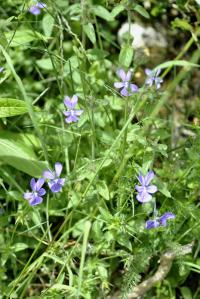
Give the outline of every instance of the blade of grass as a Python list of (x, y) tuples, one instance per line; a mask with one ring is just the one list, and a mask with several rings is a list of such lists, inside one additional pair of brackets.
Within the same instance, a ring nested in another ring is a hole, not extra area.
[(91, 222), (87, 221), (85, 222), (85, 226), (83, 238), (83, 242), (81, 255), (81, 259), (79, 271), (78, 287), (77, 294), (77, 299), (80, 297), (81, 289), (83, 278), (83, 272), (85, 260), (86, 253), (88, 240), (90, 230), (91, 226)]
[(30, 257), (25, 266), (17, 278), (13, 281), (12, 282), (10, 285), (11, 289), (8, 294), (7, 299), (11, 298), (12, 293), (16, 288), (16, 287), (28, 268), (28, 267), (32, 260), (35, 255), (39, 249), (49, 230), (47, 229), (45, 233), (42, 238), (38, 244)]

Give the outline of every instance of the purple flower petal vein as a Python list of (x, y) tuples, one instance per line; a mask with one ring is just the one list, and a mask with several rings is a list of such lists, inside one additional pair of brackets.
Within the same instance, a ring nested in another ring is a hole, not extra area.
[(142, 176), (142, 174), (141, 173), (138, 177), (138, 180), (141, 185), (136, 185), (135, 188), (137, 192), (136, 198), (139, 202), (143, 203), (148, 202), (152, 199), (152, 195), (150, 194), (155, 194), (153, 193), (157, 192), (157, 187), (154, 185), (150, 185), (151, 180), (154, 178), (154, 173), (153, 171), (149, 171), (146, 176)]

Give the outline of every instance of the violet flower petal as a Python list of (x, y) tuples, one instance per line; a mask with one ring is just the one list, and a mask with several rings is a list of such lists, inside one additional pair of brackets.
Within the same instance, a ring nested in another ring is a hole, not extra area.
[(83, 110), (74, 110), (74, 112), (76, 116), (80, 116), (83, 112)]
[(130, 86), (131, 91), (133, 92), (137, 92), (138, 90), (138, 86), (136, 85), (131, 83)]
[(29, 8), (29, 12), (33, 14), (34, 15), (39, 15), (41, 12), (40, 8), (36, 6), (32, 6)]
[(147, 76), (151, 76), (152, 74), (152, 70), (147, 68), (145, 69), (145, 73)]
[(40, 188), (42, 189), (38, 190), (37, 194), (39, 195), (37, 196), (42, 196), (46, 194), (46, 190), (44, 188)]
[(155, 77), (158, 77), (161, 72), (161, 69), (158, 69), (155, 73)]
[(26, 192), (27, 193), (24, 193), (23, 197), (25, 198), (23, 199), (29, 200), (33, 197), (33, 193), (31, 192)]
[(43, 173), (43, 177), (45, 180), (48, 179), (54, 179), (55, 177), (54, 173), (49, 169), (49, 170), (44, 171)]
[(73, 95), (71, 100), (72, 102), (77, 104), (78, 100), (78, 96), (77, 95)]
[(125, 87), (120, 91), (120, 92), (122, 96), (129, 96), (129, 93)]
[(45, 181), (44, 182), (44, 178), (39, 178), (36, 183), (36, 191), (39, 191), (43, 185)]
[(130, 70), (129, 70), (126, 75), (125, 81), (128, 82), (130, 81), (131, 77), (132, 74)]
[(66, 116), (70, 116), (71, 114), (71, 110), (67, 111), (63, 111), (63, 114)]
[(67, 108), (71, 108), (71, 100), (69, 96), (65, 96), (64, 100), (64, 104)]
[(123, 69), (118, 69), (117, 71), (117, 75), (123, 80), (121, 81), (126, 81), (126, 74), (124, 70)]
[(72, 95), (74, 96), (70, 99), (67, 95), (64, 99), (64, 102), (65, 106), (69, 109), (74, 109), (77, 104), (78, 100), (78, 97), (76, 95)]
[(152, 197), (149, 193), (145, 192), (141, 192), (143, 193), (139, 193), (136, 195), (136, 199), (140, 202), (142, 203), (149, 202), (152, 198)]
[(62, 165), (60, 162), (56, 162), (55, 165), (55, 172), (58, 178), (59, 176), (60, 178), (60, 175), (62, 171), (63, 166)]
[(39, 196), (35, 196), (32, 200), (29, 201), (30, 205), (33, 206), (40, 204), (43, 200), (43, 198)]
[(160, 83), (156, 83), (155, 86), (156, 84), (156, 89), (160, 89), (161, 85)]
[(115, 82), (114, 85), (114, 87), (119, 89), (120, 88), (124, 87), (124, 83), (122, 82)]
[(78, 121), (78, 117), (75, 115), (71, 115), (64, 120), (68, 123), (77, 122)]
[(161, 225), (166, 226), (167, 224), (167, 220), (170, 219), (174, 219), (176, 217), (175, 214), (174, 214), (171, 212), (167, 212), (165, 213), (160, 217), (160, 221)]
[(58, 181), (59, 184), (63, 186), (64, 186), (65, 182), (65, 179), (64, 178), (60, 178)]
[(143, 192), (144, 188), (143, 186), (136, 185), (135, 188), (139, 193)]
[(39, 2), (35, 5), (39, 8), (45, 8), (46, 6), (46, 4), (42, 2)]
[(153, 80), (152, 78), (147, 78), (149, 79), (145, 79), (147, 80), (145, 81), (148, 86), (149, 84), (150, 88), (152, 86), (154, 81)]
[(154, 172), (153, 171), (149, 171), (145, 177), (144, 179), (145, 181), (145, 185), (148, 186), (151, 181), (154, 177)]
[(146, 187), (147, 191), (147, 192), (152, 194), (156, 192), (157, 192), (158, 188), (157, 190), (157, 186), (153, 185), (148, 186)]
[(138, 179), (138, 180), (142, 186), (145, 186), (145, 178), (141, 175), (143, 174), (139, 174)]
[(155, 228), (160, 226), (160, 225), (159, 221), (155, 220), (149, 220), (147, 221), (146, 222), (146, 226), (145, 224), (146, 229), (150, 229)]
[(61, 192), (59, 191), (62, 189), (62, 185), (58, 183), (50, 182), (48, 183), (49, 187), (53, 193)]
[(33, 191), (36, 191), (36, 182), (34, 178), (32, 178), (30, 182), (30, 186)]

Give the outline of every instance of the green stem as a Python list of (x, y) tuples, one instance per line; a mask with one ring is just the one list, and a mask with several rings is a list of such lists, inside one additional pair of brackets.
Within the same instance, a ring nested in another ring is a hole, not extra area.
[[(123, 158), (122, 165), (125, 158), (126, 143), (127, 137), (127, 127), (125, 131), (124, 130), (124, 135), (122, 147), (122, 160)], [(127, 121), (128, 113), (128, 97), (126, 100), (124, 112), (124, 125)]]
[[(81, 0), (81, 4), (82, 18), (82, 24), (85, 25), (87, 21), (86, 19), (85, 10), (85, 0)], [(82, 44), (84, 49), (85, 49), (86, 43), (86, 37), (85, 33), (83, 29), (83, 25), (82, 28)]]
[[(194, 36), (197, 35), (197, 37), (200, 32), (200, 31), (199, 27), (196, 31), (185, 45), (181, 51), (176, 57), (174, 60), (177, 61), (175, 60), (180, 60), (180, 58), (182, 58), (185, 53), (188, 52), (188, 51), (192, 45), (195, 41), (195, 40)], [(162, 77), (165, 77), (170, 71), (173, 67), (174, 66), (170, 66), (163, 72)]]
[(47, 195), (46, 210), (46, 215), (47, 227), (49, 238), (50, 243), (52, 241), (52, 237), (49, 223), (49, 194)]
[(111, 153), (118, 142), (124, 134), (124, 133), (128, 126), (131, 122), (133, 118), (143, 105), (144, 105), (145, 101), (146, 100), (142, 100), (139, 98), (140, 101), (137, 101), (136, 105), (135, 106), (131, 111), (130, 115), (121, 131), (120, 132), (110, 148), (107, 153), (107, 154), (102, 161), (96, 171), (96, 172), (87, 186), (84, 193), (83, 192), (82, 198), (84, 198), (92, 185), (99, 172), (103, 166), (105, 162), (108, 158), (110, 154)]
[(132, 109), (129, 117), (126, 123), (120, 132), (105, 156), (97, 169), (95, 173), (86, 187), (86, 188), (82, 196), (77, 204), (69, 213), (62, 224), (57, 232), (54, 237), (54, 240), (56, 240), (58, 236), (65, 226), (65, 225), (69, 220), (71, 216), (77, 207), (85, 197), (101, 169), (106, 161), (109, 157), (112, 151), (113, 153), (114, 151), (114, 149), (117, 144), (121, 138), (123, 136), (124, 132), (130, 123), (131, 123), (132, 119), (136, 114), (142, 107), (146, 101), (141, 99), (140, 97), (139, 97), (135, 105)]
[[(92, 136), (91, 141), (91, 156), (93, 161), (95, 158), (95, 151), (96, 135), (95, 127), (94, 122), (94, 118), (93, 107), (91, 107), (91, 115), (86, 101), (86, 96), (85, 83), (86, 81), (84, 77), (83, 78), (83, 73), (81, 70), (80, 75), (81, 81), (83, 89), (83, 93), (85, 102), (85, 107), (87, 112), (91, 127), (91, 132)], [(78, 60), (79, 65), (79, 69), (81, 69), (80, 61)]]

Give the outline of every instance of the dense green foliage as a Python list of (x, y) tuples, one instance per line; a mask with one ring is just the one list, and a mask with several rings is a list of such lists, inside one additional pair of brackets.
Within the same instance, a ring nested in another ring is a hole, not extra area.
[[(200, 269), (200, 214), (199, 209), (200, 187), (200, 135), (199, 66), (200, 52), (199, 33), (200, 11), (197, 1), (172, 1), (84, 0), (80, 1), (60, 0), (45, 0), (46, 6), (37, 17), (28, 11), (34, 1), (5, 0), (1, 3), (0, 38), (0, 66), (5, 68), (0, 74), (0, 252), (0, 298), (81, 298), (88, 299), (118, 297), (125, 298), (136, 284), (155, 273), (161, 254), (170, 248), (179, 251), (182, 245), (194, 242), (193, 254), (177, 257), (167, 277), (146, 294), (145, 298), (167, 299), (171, 298), (200, 299), (198, 280)], [(31, 206), (23, 197), (32, 177), (39, 178), (45, 169), (60, 161), (63, 165), (62, 177), (67, 179), (61, 192), (54, 194), (48, 190), (41, 205)], [(166, 48), (146, 47), (142, 52), (133, 49), (130, 34), (120, 43), (117, 34), (123, 22), (136, 22), (157, 28), (163, 27), (168, 44)], [(152, 201), (142, 204), (136, 200), (135, 186), (139, 172), (145, 174), (152, 169), (155, 173), (154, 183), (159, 188)], [(113, 84), (117, 81), (116, 70), (120, 67), (133, 70), (132, 81), (140, 87), (138, 92), (129, 97), (122, 97)], [(78, 107), (84, 110), (78, 123), (65, 124), (63, 98), (77, 93), (79, 100)], [(155, 197), (159, 215), (169, 211), (175, 214), (176, 218), (169, 221), (167, 226), (149, 230), (145, 228), (145, 221), (152, 218)], [(145, 85), (145, 68), (154, 68), (161, 64), (163, 83), (160, 90)]]

